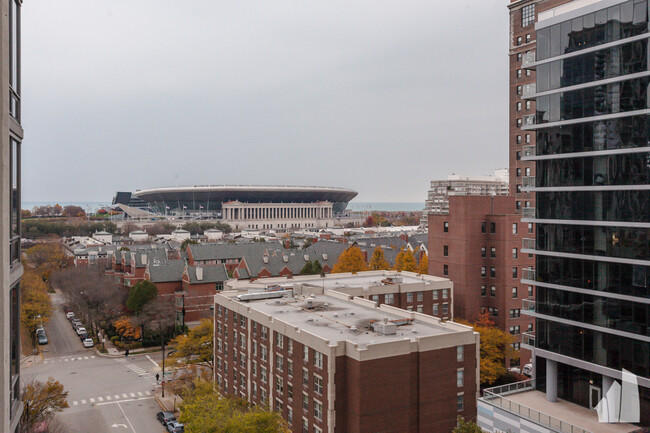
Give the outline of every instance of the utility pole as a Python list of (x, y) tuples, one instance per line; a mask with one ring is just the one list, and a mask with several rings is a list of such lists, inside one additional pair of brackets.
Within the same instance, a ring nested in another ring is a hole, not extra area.
[(185, 332), (185, 309), (184, 296), (184, 292), (182, 295), (182, 327), (183, 335)]
[(162, 380), (161, 384), (162, 388), (162, 396), (164, 399), (165, 395), (165, 348), (164, 333), (161, 333), (162, 357)]

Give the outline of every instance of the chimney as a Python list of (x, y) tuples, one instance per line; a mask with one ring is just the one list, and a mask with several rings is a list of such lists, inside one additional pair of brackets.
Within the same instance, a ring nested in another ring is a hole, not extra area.
[(147, 254), (142, 254), (142, 262), (145, 266), (147, 263)]
[(203, 268), (201, 267), (197, 267), (196, 270), (196, 276), (198, 281), (202, 281), (203, 279)]

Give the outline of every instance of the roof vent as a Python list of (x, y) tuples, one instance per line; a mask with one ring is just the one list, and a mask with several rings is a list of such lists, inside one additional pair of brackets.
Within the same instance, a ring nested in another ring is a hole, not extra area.
[(284, 263), (287, 263), (288, 261), (288, 257), (287, 255), (283, 255), (282, 258)]
[(305, 262), (309, 262), (310, 260), (310, 258), (308, 254), (305, 254), (304, 257)]
[(397, 332), (397, 324), (390, 322), (381, 322), (377, 321), (372, 323), (373, 330), (377, 333), (383, 335), (395, 335)]
[(326, 261), (328, 260), (328, 255), (327, 253), (323, 253), (322, 256), (323, 260)]
[(269, 262), (269, 257), (265, 255), (263, 257), (263, 262), (266, 264), (270, 263)]

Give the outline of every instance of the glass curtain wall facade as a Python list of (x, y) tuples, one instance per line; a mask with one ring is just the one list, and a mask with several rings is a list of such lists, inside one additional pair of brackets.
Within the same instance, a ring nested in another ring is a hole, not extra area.
[(593, 407), (615, 379), (620, 381), (620, 371), (625, 369), (639, 376), (642, 422), (650, 425), (650, 129), (649, 6), (647, 0), (627, 0), (606, 8), (601, 2), (539, 20), (537, 27), (537, 51), (535, 61), (528, 66), (536, 70), (536, 113), (525, 129), (536, 132), (536, 153), (526, 159), (536, 161), (536, 176), (529, 181), (527, 190), (536, 193), (536, 238), (534, 249), (527, 245), (525, 251), (537, 254), (534, 282), (537, 286), (534, 307), (527, 310), (536, 318), (535, 342), (537, 385), (543, 391), (587, 407)]

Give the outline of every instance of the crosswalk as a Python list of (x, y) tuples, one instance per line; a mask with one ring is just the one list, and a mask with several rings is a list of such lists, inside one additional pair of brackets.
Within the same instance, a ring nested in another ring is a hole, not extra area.
[(159, 385), (155, 377), (155, 373), (150, 372), (139, 366), (133, 363), (129, 363), (124, 359), (118, 358), (120, 359), (116, 359), (117, 362), (123, 364), (126, 368), (135, 373), (140, 377), (147, 381), (151, 385), (155, 386)]
[(114, 394), (98, 396), (84, 399), (74, 400), (70, 403), (71, 408), (72, 407), (83, 405), (92, 405), (110, 403), (118, 403), (124, 401), (129, 401), (141, 399), (152, 398), (153, 394), (149, 391), (140, 391), (136, 392), (133, 392)]
[(93, 355), (89, 356), (74, 356), (57, 358), (53, 358), (47, 359), (43, 361), (44, 364), (48, 364), (66, 362), (71, 362), (85, 360), (95, 359), (96, 357)]

